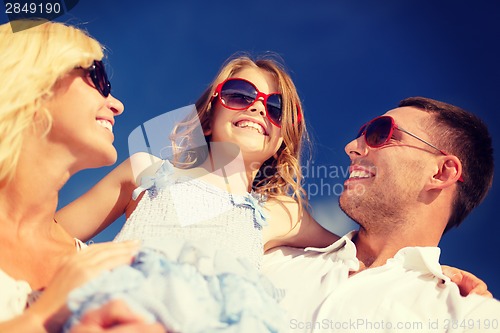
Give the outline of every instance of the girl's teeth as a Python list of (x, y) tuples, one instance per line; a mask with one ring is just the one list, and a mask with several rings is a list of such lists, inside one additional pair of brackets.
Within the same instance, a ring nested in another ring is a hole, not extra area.
[(236, 122), (236, 126), (240, 128), (245, 128), (249, 127), (254, 129), (258, 131), (260, 134), (264, 134), (264, 130), (261, 125), (250, 121), (241, 121), (237, 123)]

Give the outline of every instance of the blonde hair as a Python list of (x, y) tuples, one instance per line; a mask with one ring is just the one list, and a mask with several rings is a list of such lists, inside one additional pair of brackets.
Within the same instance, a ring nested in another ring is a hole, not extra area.
[[(263, 163), (253, 184), (253, 190), (268, 197), (274, 197), (285, 195), (295, 198), (299, 203), (300, 215), (302, 211), (302, 207), (307, 206), (307, 200), (305, 192), (302, 186), (303, 177), (300, 165), (304, 144), (310, 145), (300, 100), (294, 83), (282, 64), (272, 55), (267, 55), (254, 60), (245, 55), (228, 59), (214, 79), (196, 103), (197, 119), (186, 122), (174, 129), (171, 137), (175, 151), (174, 162), (180, 162), (175, 160), (175, 156), (181, 156), (185, 159), (175, 166), (182, 167), (197, 165), (202, 162), (206, 156), (200, 156), (199, 150), (193, 149), (187, 153), (175, 144), (175, 137), (187, 138), (199, 120), (204, 131), (209, 130), (212, 114), (212, 105), (215, 100), (212, 97), (218, 84), (228, 78), (236, 74), (245, 68), (258, 68), (273, 74), (278, 84), (278, 88), (282, 96), (283, 110), (281, 131), (283, 138), (283, 143), (275, 155)], [(210, 142), (210, 137), (206, 135), (206, 141)]]
[[(51, 129), (52, 119), (49, 112), (42, 107), (43, 101), (52, 96), (52, 90), (56, 82), (63, 76), (76, 67), (89, 67), (94, 60), (101, 60), (103, 56), (103, 47), (85, 32), (77, 28), (60, 23), (48, 22), (30, 28), (13, 33), (9, 23), (0, 26), (0, 76), (1, 80), (0, 89), (0, 183), (11, 180), (15, 172), (23, 143), (24, 131), (37, 123), (42, 125), (43, 133), (47, 133)], [(16, 21), (16, 24), (31, 24), (29, 20)]]

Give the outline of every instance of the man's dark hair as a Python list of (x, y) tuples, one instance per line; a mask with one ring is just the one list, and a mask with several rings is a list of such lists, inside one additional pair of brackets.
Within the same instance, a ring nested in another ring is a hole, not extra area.
[(494, 169), (494, 163), (492, 141), (488, 129), (481, 119), (467, 111), (453, 105), (423, 97), (411, 97), (403, 100), (399, 103), (398, 107), (413, 107), (427, 112), (433, 115), (433, 123), (429, 134), (436, 145), (450, 154), (457, 156), (462, 164), (462, 176), (464, 181), (457, 183), (457, 192), (453, 203), (452, 210), (445, 232), (454, 227), (458, 226), (473, 209), (481, 203), (492, 185)]

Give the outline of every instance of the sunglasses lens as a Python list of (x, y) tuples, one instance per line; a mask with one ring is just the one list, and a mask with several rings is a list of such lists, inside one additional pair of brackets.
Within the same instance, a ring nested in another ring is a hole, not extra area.
[(264, 96), (264, 100), (266, 100), (266, 112), (268, 117), (274, 125), (280, 127), (282, 115), (282, 100), (280, 94), (273, 94), (267, 95), (259, 92), (255, 86), (249, 82), (243, 79), (229, 79), (223, 83), (223, 84), (218, 95), (222, 104), (228, 108), (235, 110), (244, 110), (251, 106), (256, 100), (258, 96)]
[(372, 147), (379, 147), (385, 144), (388, 140), (393, 126), (391, 117), (382, 117), (373, 121), (366, 126), (365, 139), (367, 144)]
[(248, 82), (241, 80), (229, 80), (224, 83), (221, 89), (220, 96), (219, 94), (221, 100), (224, 105), (230, 108), (238, 110), (242, 110), (247, 108), (254, 102), (257, 95), (256, 89)]
[(111, 89), (111, 85), (109, 81), (102, 61), (94, 61), (93, 65), (90, 70), (91, 78), (97, 90), (105, 97), (109, 96)]
[(357, 139), (358, 138), (363, 135), (366, 129), (367, 125), (366, 124), (362, 126), (358, 132), (355, 138)]
[(282, 104), (281, 95), (279, 94), (273, 94), (268, 97), (267, 101), (267, 105), (266, 105), (268, 117), (277, 125), (281, 125), (282, 111)]

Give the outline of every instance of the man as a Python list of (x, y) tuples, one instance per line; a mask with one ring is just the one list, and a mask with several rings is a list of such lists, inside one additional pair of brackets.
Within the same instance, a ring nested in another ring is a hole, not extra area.
[(277, 287), (285, 289), (286, 295), (282, 302), (289, 314), (290, 332), (328, 332), (332, 331), (383, 332), (405, 331), (410, 332), (500, 331), (500, 304), (497, 300), (476, 295), (461, 297), (459, 288), (443, 275), (438, 261), (440, 250), (437, 246), (443, 233), (447, 230), (460, 224), (470, 211), (480, 203), (491, 186), (493, 175), (493, 152), (491, 140), (486, 127), (477, 117), (455, 106), (425, 98), (416, 97), (403, 100), (398, 107), (366, 124), (355, 139), (344, 148), (351, 160), (350, 173), (339, 201), (343, 211), (359, 224), (359, 231), (350, 233), (325, 249), (304, 249), (281, 248), (265, 255), (264, 273), (270, 277)]

